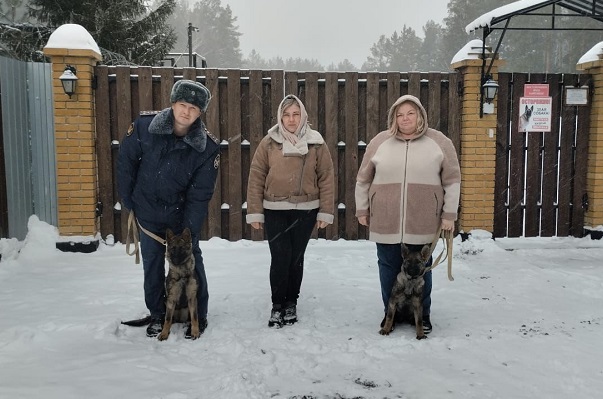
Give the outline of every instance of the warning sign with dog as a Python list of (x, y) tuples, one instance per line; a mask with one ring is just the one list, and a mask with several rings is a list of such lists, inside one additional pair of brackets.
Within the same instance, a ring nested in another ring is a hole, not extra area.
[(519, 106), (519, 117), (518, 132), (551, 132), (551, 127), (552, 99), (548, 94), (548, 85), (544, 84), (532, 85), (526, 84), (524, 88), (524, 93), (525, 97), (520, 97)]

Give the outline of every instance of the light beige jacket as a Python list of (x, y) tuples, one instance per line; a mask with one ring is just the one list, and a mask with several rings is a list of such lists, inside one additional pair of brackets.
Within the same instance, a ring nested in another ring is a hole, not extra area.
[(356, 203), (356, 216), (369, 216), (369, 239), (378, 243), (393, 244), (401, 243), (414, 244), (422, 244), (431, 243), (443, 219), (454, 221), (457, 217), (460, 194), (461, 174), (456, 152), (451, 140), (442, 133), (427, 126), (427, 114), (417, 97), (407, 95), (399, 98), (390, 109), (388, 121), (390, 126), (395, 123), (395, 111), (400, 104), (406, 101), (411, 101), (418, 106), (425, 122), (424, 128), (411, 139), (406, 140), (388, 130), (381, 132), (372, 139), (368, 145), (358, 172), (355, 195)]

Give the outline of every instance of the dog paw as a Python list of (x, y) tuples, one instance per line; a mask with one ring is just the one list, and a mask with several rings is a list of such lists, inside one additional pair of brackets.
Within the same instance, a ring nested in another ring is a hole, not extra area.
[(390, 331), (386, 331), (386, 330), (382, 328), (382, 329), (379, 330), (379, 334), (382, 335), (389, 335)]
[(417, 341), (418, 340), (427, 339), (427, 336), (425, 335), (421, 335), (423, 336), (416, 336)]
[(166, 334), (162, 333), (158, 335), (158, 340), (161, 341), (167, 340), (169, 336), (169, 333)]

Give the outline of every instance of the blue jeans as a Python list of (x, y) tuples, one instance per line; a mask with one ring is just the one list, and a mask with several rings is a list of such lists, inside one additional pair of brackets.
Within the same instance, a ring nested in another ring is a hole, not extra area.
[[(166, 312), (165, 303), (165, 257), (166, 247), (140, 230), (140, 243), (144, 274), (144, 287), (145, 303), (153, 318), (163, 318)], [(199, 245), (198, 239), (193, 238), (193, 255), (195, 259), (195, 267), (197, 274), (199, 283), (197, 299), (198, 303), (198, 314), (200, 320), (207, 317), (209, 293), (208, 293), (207, 282), (202, 255)], [(154, 233), (163, 238), (165, 234), (154, 231)]]
[[(392, 289), (398, 273), (400, 272), (403, 261), (400, 244), (383, 244), (377, 243), (377, 252), (381, 290), (384, 307), (384, 312), (387, 312), (388, 304)], [(430, 271), (424, 274), (423, 303), (423, 316), (430, 316), (432, 283), (432, 272)], [(432, 265), (433, 260), (431, 256), (426, 264), (427, 268)]]

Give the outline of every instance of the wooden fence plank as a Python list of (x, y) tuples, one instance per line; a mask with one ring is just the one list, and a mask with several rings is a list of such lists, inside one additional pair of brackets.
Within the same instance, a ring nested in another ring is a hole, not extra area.
[[(572, 214), (571, 235), (575, 237), (583, 237), (585, 232), (584, 227), (584, 219), (585, 209), (583, 205), (583, 200), (586, 193), (586, 180), (588, 165), (588, 148), (590, 125), (590, 107), (576, 107), (578, 120), (575, 140), (576, 144), (575, 153), (575, 170), (573, 178)], [(591, 76), (578, 76), (577, 79), (579, 81), (578, 86), (584, 85), (589, 86)]]
[(518, 109), (519, 99), (523, 94), (523, 87), (526, 81), (526, 76), (523, 74), (513, 74), (513, 88), (512, 103), (515, 109), (512, 109), (513, 116), (511, 129), (510, 152), (510, 177), (508, 227), (508, 237), (519, 237), (523, 235), (524, 212), (524, 182), (525, 164), (524, 159), (525, 155), (526, 133), (518, 132)]
[(324, 135), (327, 146), (331, 155), (334, 167), (334, 198), (335, 202), (334, 217), (334, 224), (326, 228), (326, 239), (338, 239), (340, 235), (339, 230), (340, 221), (339, 214), (339, 203), (344, 203), (345, 200), (339, 197), (339, 186), (340, 172), (338, 166), (339, 162), (338, 143), (338, 135), (339, 131), (338, 120), (338, 110), (339, 108), (338, 95), (339, 86), (338, 81), (338, 74), (335, 72), (327, 72), (325, 75), (325, 95), (324, 99), (325, 117), (325, 128)]
[[(573, 166), (574, 152), (573, 152), (575, 133), (576, 113), (576, 108), (564, 106), (561, 110), (561, 128), (559, 160), (559, 182), (558, 205), (557, 235), (562, 236), (569, 236), (571, 227), (571, 211), (572, 189)], [(576, 75), (568, 75), (564, 75), (564, 85), (568, 86), (572, 86), (577, 82)]]
[(461, 158), (461, 121), (461, 96), (459, 93), (459, 84), (460, 78), (458, 73), (449, 73), (448, 94), (446, 101), (448, 102), (447, 113), (446, 117), (440, 115), (443, 120), (444, 117), (447, 121), (446, 135), (451, 139), (455, 147), (459, 161)]
[(421, 74), (418, 72), (409, 72), (408, 75), (408, 94), (412, 95), (420, 99), (422, 103), (425, 103), (424, 99), (421, 99)]
[(285, 91), (284, 95), (292, 94), (296, 96), (301, 99), (302, 92), (300, 92), (299, 83), (298, 73), (294, 71), (285, 71)]
[(355, 214), (355, 189), (356, 177), (358, 170), (358, 72), (345, 72), (345, 102), (344, 106), (345, 110), (345, 173), (344, 177), (345, 197), (345, 239), (354, 240), (358, 238), (358, 223)]
[(512, 95), (511, 74), (499, 74), (499, 87), (497, 117), (496, 151), (495, 172), (495, 188), (494, 192), (495, 198), (493, 234), (494, 237), (506, 237), (507, 233), (507, 210), (509, 187), (508, 179), (509, 161), (509, 119), (511, 112), (510, 108)]
[[(95, 95), (96, 135), (96, 143), (98, 175), (99, 199), (103, 206), (103, 209), (100, 220), (100, 230), (102, 237), (106, 238), (109, 233), (115, 235), (114, 205), (119, 201), (119, 197), (114, 189), (113, 173), (114, 169), (113, 164), (114, 154), (116, 157), (119, 145), (112, 146), (112, 141), (110, 125), (110, 104), (108, 70), (107, 66), (99, 66), (96, 70), (95, 76), (97, 84)], [(118, 240), (122, 237), (114, 237)], [(111, 149), (115, 146), (115, 150)]]
[[(116, 78), (116, 97), (117, 113), (116, 117), (117, 125), (117, 130), (120, 142), (122, 141), (129, 127), (132, 122), (131, 99), (130, 68), (126, 66), (119, 66), (115, 68)], [(127, 234), (127, 224), (128, 214), (125, 209), (122, 209), (120, 222), (121, 226), (121, 239), (125, 238)]]
[(243, 238), (242, 231), (242, 197), (241, 193), (242, 181), (241, 158), (241, 105), (240, 70), (236, 69), (229, 69), (227, 73), (228, 109), (228, 149), (229, 167), (228, 171), (229, 177), (229, 239), (232, 241), (237, 241)]
[(428, 100), (427, 104), (428, 122), (428, 126), (437, 130), (441, 130), (440, 121), (441, 123), (441, 109), (440, 105), (442, 86), (442, 74), (439, 72), (430, 72), (428, 82)]
[[(208, 106), (206, 113), (202, 117), (209, 131), (220, 141), (221, 137), (219, 126), (220, 114), (219, 102), (220, 96), (218, 87), (219, 83), (219, 71), (216, 69), (205, 69), (205, 85), (210, 92), (212, 97)], [(211, 238), (215, 236), (222, 237), (221, 216), (221, 206), (222, 190), (221, 177), (223, 173), (223, 165), (221, 164), (219, 170), (213, 197), (208, 206), (208, 216), (202, 234), (203, 239)]]
[[(304, 72), (305, 83), (303, 84), (305, 94), (303, 102), (308, 115), (308, 122), (312, 128), (319, 130), (319, 110), (318, 79), (318, 72)], [(312, 233), (312, 238), (319, 238), (319, 233), (324, 236), (324, 230), (320, 232), (315, 228)]]
[[(558, 158), (559, 122), (559, 118), (553, 117), (551, 123), (551, 131), (544, 134), (544, 145), (543, 164), (542, 187), (541, 214), (541, 225), (540, 236), (549, 237), (556, 235), (557, 214), (556, 210), (557, 196)], [(551, 115), (559, 115), (563, 94), (560, 78), (559, 74), (549, 75), (548, 82), (552, 99), (552, 104)]]
[[(250, 158), (252, 159), (260, 142), (265, 134), (263, 126), (263, 101), (262, 94), (263, 88), (262, 75), (262, 71), (258, 70), (250, 70), (249, 85), (249, 103), (250, 125), (249, 139), (250, 143)], [(256, 230), (251, 227), (251, 239), (255, 241), (259, 241), (264, 239), (264, 229)], [(246, 194), (247, 186), (243, 186), (243, 192), (246, 200)]]
[[(526, 134), (527, 153), (526, 168), (526, 191), (524, 203), (525, 205), (525, 221), (524, 236), (529, 237), (534, 237), (539, 236), (540, 230), (540, 206), (541, 198), (542, 154), (541, 149), (544, 144), (544, 133), (540, 132), (530, 132)], [(530, 79), (530, 83), (541, 83), (545, 81), (545, 76), (541, 74), (531, 74)]]
[[(387, 110), (400, 96), (400, 82), (401, 78), (399, 72), (387, 72)], [(346, 77), (346, 84), (347, 82), (347, 75)], [(387, 115), (386, 118), (387, 121)]]
[(375, 72), (368, 72), (366, 78), (367, 82), (366, 95), (366, 145), (382, 130), (379, 121), (380, 110), (379, 107), (379, 98), (380, 100), (379, 91), (380, 88), (379, 83), (379, 73)]
[(174, 84), (174, 70), (171, 68), (159, 68), (160, 82), (160, 96), (159, 109), (164, 109), (170, 106), (170, 96), (172, 87)]
[(283, 71), (279, 70), (275, 70), (271, 72), (271, 113), (270, 126), (274, 125), (278, 123), (278, 115), (277, 113), (279, 104), (283, 100), (284, 96), (284, 80)]
[(137, 81), (138, 87), (138, 108), (135, 113), (139, 113), (141, 111), (150, 111), (154, 110), (153, 106), (152, 83), (152, 71), (151, 67), (141, 66), (137, 68), (137, 73), (138, 77)]

